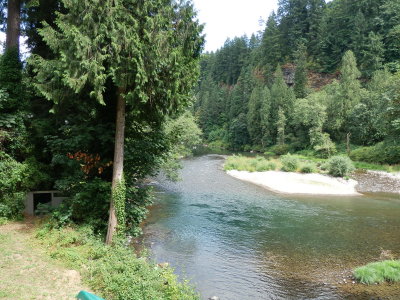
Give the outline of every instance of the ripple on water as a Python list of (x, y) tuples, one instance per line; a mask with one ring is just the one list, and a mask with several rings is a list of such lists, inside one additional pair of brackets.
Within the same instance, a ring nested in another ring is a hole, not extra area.
[(347, 197), (281, 196), (251, 184), (243, 182), (226, 175), (221, 169), (221, 156), (204, 156), (185, 161), (181, 175), (183, 181), (171, 184), (160, 177), (158, 188), (166, 193), (158, 195), (157, 204), (152, 211), (144, 231), (153, 233), (144, 237), (155, 259), (160, 262), (168, 261), (176, 268), (176, 272), (192, 280), (204, 299), (217, 294), (221, 300), (250, 299), (339, 299), (347, 297), (345, 293), (351, 294), (350, 299), (363, 299), (367, 295), (395, 295), (397, 289), (389, 286), (379, 290), (356, 285), (358, 289), (344, 287), (337, 282), (343, 279), (343, 273), (358, 265), (378, 259), (382, 248), (400, 256), (400, 201), (389, 196)]

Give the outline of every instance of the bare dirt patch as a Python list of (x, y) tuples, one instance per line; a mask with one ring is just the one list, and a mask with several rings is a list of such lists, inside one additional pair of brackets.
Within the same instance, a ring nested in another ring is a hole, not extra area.
[(63, 267), (60, 262), (50, 258), (39, 245), (35, 243), (32, 236), (33, 232), (31, 223), (28, 222), (24, 223), (11, 223), (6, 225), (0, 226), (0, 299), (19, 299), (23, 300), (34, 299), (74, 299), (78, 292), (83, 289), (88, 290), (82, 283), (79, 272)]

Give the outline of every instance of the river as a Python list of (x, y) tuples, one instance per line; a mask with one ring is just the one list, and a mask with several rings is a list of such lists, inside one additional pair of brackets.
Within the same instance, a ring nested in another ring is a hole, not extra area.
[(290, 196), (277, 194), (226, 175), (222, 169), (223, 157), (216, 155), (207, 155), (184, 161), (184, 167), (181, 172), (182, 181), (175, 183), (168, 182), (161, 177), (157, 179), (155, 204), (144, 227), (144, 243), (150, 250), (152, 257), (158, 262), (168, 262), (180, 277), (189, 279), (205, 300), (214, 295), (222, 300), (271, 299), (365, 299), (377, 295), (385, 299), (396, 299), (400, 294), (399, 284), (368, 287), (353, 283), (349, 276), (353, 267), (379, 259), (382, 254), (399, 256), (400, 247), (400, 197), (378, 195), (344, 197)]

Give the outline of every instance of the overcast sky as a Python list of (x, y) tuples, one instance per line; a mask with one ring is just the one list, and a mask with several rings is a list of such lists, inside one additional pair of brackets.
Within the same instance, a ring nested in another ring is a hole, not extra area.
[(260, 18), (266, 20), (270, 13), (277, 8), (277, 0), (193, 0), (194, 5), (198, 12), (198, 17), (201, 23), (205, 24), (204, 32), (206, 35), (205, 51), (214, 51), (223, 46), (226, 39), (247, 34), (250, 38), (251, 34), (264, 29), (264, 25), (260, 26), (259, 22)]
[[(264, 25), (260, 26), (259, 21), (261, 17), (265, 21), (270, 13), (277, 8), (277, 0), (193, 0), (200, 22), (205, 24), (204, 32), (206, 35), (205, 51), (214, 51), (223, 46), (227, 38), (232, 38), (246, 34), (250, 37), (251, 34), (264, 29)], [(4, 41), (4, 34), (0, 32), (0, 41)]]

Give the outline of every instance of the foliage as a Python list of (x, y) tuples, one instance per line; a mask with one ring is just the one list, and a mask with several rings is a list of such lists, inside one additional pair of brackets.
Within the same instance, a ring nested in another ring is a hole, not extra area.
[(375, 145), (367, 147), (361, 147), (356, 149), (351, 152), (350, 156), (352, 160), (358, 161), (362, 161), (371, 163), (388, 164), (396, 164), (400, 163), (400, 146), (395, 143), (379, 143)]
[(303, 164), (300, 169), (300, 172), (303, 173), (315, 173), (317, 172), (317, 168), (316, 164), (312, 162), (308, 162), (308, 163)]
[(366, 284), (372, 284), (381, 283), (385, 281), (392, 282), (396, 282), (400, 281), (400, 261), (396, 260), (387, 260), (383, 261), (371, 263), (364, 266), (354, 269), (353, 274), (356, 279), (360, 282)]
[(50, 255), (54, 258), (60, 259), (72, 267), (81, 271), (85, 279), (96, 293), (105, 298), (111, 300), (116, 299), (120, 300), (127, 299), (168, 299), (172, 300), (183, 299), (198, 299), (198, 297), (192, 289), (187, 283), (179, 283), (171, 268), (162, 268), (151, 263), (144, 257), (141, 258), (136, 256), (131, 249), (120, 244), (113, 246), (107, 246), (94, 236), (92, 230), (88, 227), (81, 226), (76, 228), (68, 227), (61, 229), (51, 229), (45, 223), (44, 226), (37, 231), (37, 236), (40, 241), (47, 249)]
[(117, 221), (118, 226), (117, 229), (117, 235), (121, 238), (123, 238), (125, 234), (126, 228), (126, 210), (125, 206), (126, 198), (126, 185), (125, 180), (123, 177), (122, 180), (115, 185), (112, 189), (111, 196), (115, 210)]
[(275, 145), (269, 148), (269, 151), (275, 155), (282, 155), (287, 154), (290, 150), (290, 145), (284, 144), (280, 144), (282, 145)]
[[(61, 167), (56, 180), (71, 197), (71, 202), (77, 202), (77, 206), (93, 206), (99, 209), (86, 215), (72, 209), (72, 219), (93, 224), (96, 230), (101, 230), (100, 220), (104, 223), (107, 203), (106, 196), (110, 197), (110, 192), (97, 196), (94, 192), (103, 189), (110, 181), (112, 175), (111, 164), (118, 164), (113, 159), (114, 148), (113, 143), (114, 131), (125, 132), (126, 139), (122, 144), (118, 143), (116, 149), (126, 149), (124, 161), (126, 167), (124, 173), (129, 180), (128, 185), (138, 186), (139, 181), (148, 175), (154, 174), (168, 155), (171, 146), (178, 146), (171, 135), (165, 136), (163, 125), (167, 117), (179, 115), (192, 99), (191, 93), (198, 76), (198, 59), (203, 43), (201, 35), (202, 27), (195, 18), (195, 13), (190, 2), (152, 1), (144, 4), (133, 1), (109, 2), (65, 0), (60, 3), (61, 10), (53, 22), (45, 23), (38, 31), (52, 55), (41, 52), (30, 56), (29, 65), (34, 76), (34, 84), (40, 93), (54, 104), (52, 110), (56, 115), (56, 131), (46, 135), (46, 145), (50, 149), (52, 168)], [(115, 113), (117, 109), (126, 108), (120, 122), (116, 122)], [(89, 193), (95, 199), (97, 203), (89, 204)], [(137, 201), (141, 205), (147, 201)], [(141, 218), (137, 214), (133, 219)]]
[(330, 175), (337, 177), (343, 177), (348, 175), (352, 172), (353, 172), (355, 168), (353, 163), (348, 156), (332, 156), (327, 162), (327, 168)]
[[(327, 2), (322, 0), (281, 0), (278, 4), (278, 10), (270, 15), (258, 40), (243, 37), (227, 43), (215, 53), (206, 53), (201, 60), (201, 77), (196, 96), (195, 113), (199, 118), (206, 140), (224, 140), (232, 150), (261, 147), (264, 153), (270, 145), (287, 143), (292, 150), (313, 149), (319, 157), (329, 157), (337, 152), (336, 144), (345, 142), (348, 135), (353, 145), (372, 145), (384, 141), (386, 145), (397, 140), (400, 132), (399, 75), (394, 73), (398, 70), (399, 48), (399, 6), (397, 2), (386, 0), (373, 1), (365, 0), (358, 1), (336, 0)], [(232, 47), (240, 41), (240, 47)], [(240, 61), (231, 61), (238, 58), (240, 53)], [(294, 101), (295, 94), (298, 99)]]
[(289, 153), (280, 157), (280, 158), (282, 165), (281, 170), (287, 172), (294, 172), (298, 169), (299, 165), (299, 161), (298, 157), (294, 156)]
[(229, 156), (226, 160), (224, 164), (224, 170), (236, 170), (240, 171), (259, 172), (274, 170), (276, 169), (276, 163), (275, 163), (264, 158), (259, 156), (255, 158), (240, 156), (232, 155), (234, 156)]
[(39, 187), (44, 182), (48, 180), (47, 176), (43, 172), (40, 165), (33, 159), (28, 159), (22, 163), (18, 162), (5, 153), (0, 151), (0, 217), (11, 218), (15, 218), (20, 217), (24, 207), (24, 203), (26, 196), (26, 192), (34, 187)]
[(201, 143), (201, 138), (202, 132), (196, 123), (194, 117), (188, 112), (187, 112), (175, 119), (170, 119), (165, 123), (164, 132), (170, 145), (168, 154), (165, 156), (161, 166), (168, 179), (175, 181), (179, 179), (177, 172), (181, 167), (180, 159), (192, 155), (192, 151)]

